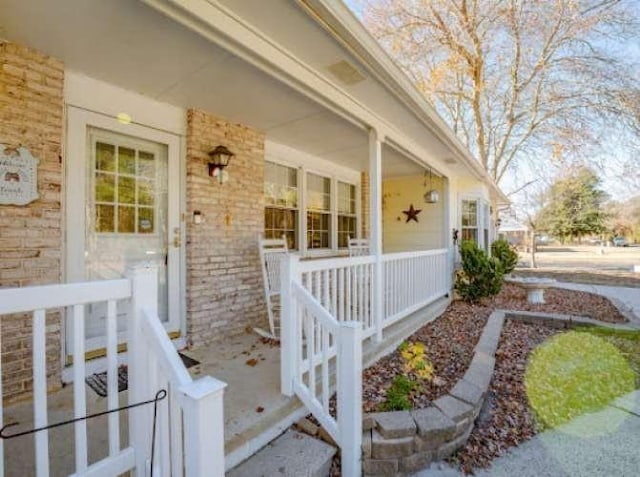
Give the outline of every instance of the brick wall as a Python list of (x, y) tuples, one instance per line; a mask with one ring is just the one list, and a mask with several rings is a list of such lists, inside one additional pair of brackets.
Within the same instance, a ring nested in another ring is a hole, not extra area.
[[(15, 287), (59, 282), (61, 277), (62, 224), (61, 201), (62, 166), (61, 161), (61, 148), (63, 121), (63, 94), (64, 66), (60, 61), (25, 47), (7, 42), (0, 42), (0, 143), (12, 147), (23, 145), (40, 161), (38, 168), (38, 190), (41, 198), (26, 206), (0, 205), (0, 287)], [(0, 331), (2, 338), (2, 376), (5, 401), (27, 396), (32, 388), (31, 339), (31, 316), (13, 315), (2, 317)], [(50, 387), (58, 387), (60, 382), (60, 314), (51, 312), (47, 317), (47, 372)]]
[(369, 172), (361, 172), (361, 233), (363, 238), (369, 238), (370, 227), (369, 223), (370, 219), (370, 191)]
[[(199, 346), (213, 343), (243, 332), (247, 327), (257, 324), (267, 325), (257, 241), (264, 228), (264, 135), (248, 127), (231, 123), (200, 110), (189, 110), (187, 117), (187, 332), (190, 346)], [(222, 185), (208, 175), (208, 152), (221, 143), (236, 154), (228, 166), (229, 180)], [(201, 211), (202, 224), (194, 224), (192, 218), (195, 210)]]

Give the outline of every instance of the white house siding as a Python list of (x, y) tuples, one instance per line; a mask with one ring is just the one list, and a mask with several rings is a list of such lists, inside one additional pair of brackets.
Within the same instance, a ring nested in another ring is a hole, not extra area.
[[(406, 251), (413, 251), (442, 248), (446, 247), (444, 230), (445, 220), (445, 199), (443, 178), (438, 177), (426, 178), (426, 188), (424, 184), (425, 180), (424, 176), (418, 176), (383, 180), (383, 247), (385, 253), (390, 253)], [(440, 195), (440, 201), (436, 203), (425, 203), (423, 197), (426, 191), (434, 188)], [(419, 222), (412, 221), (406, 222), (407, 216), (402, 212), (408, 209), (411, 204), (417, 209), (422, 209), (417, 217)]]

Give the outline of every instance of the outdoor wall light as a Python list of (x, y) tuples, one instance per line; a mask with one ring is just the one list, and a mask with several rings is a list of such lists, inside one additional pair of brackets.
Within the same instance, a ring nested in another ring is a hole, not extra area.
[[(439, 192), (432, 188), (432, 172), (429, 168), (429, 190), (424, 194), (423, 198), (425, 203), (439, 203)], [(424, 181), (424, 185), (426, 188), (426, 171), (425, 174)]]
[(235, 154), (228, 150), (225, 146), (220, 145), (208, 153), (210, 160), (208, 164), (208, 170), (209, 176), (218, 178), (219, 183), (222, 184), (228, 179), (228, 173), (224, 170), (228, 165), (231, 158), (235, 156)]
[(502, 222), (500, 218), (498, 218), (495, 223), (495, 228), (498, 229), (500, 228)]

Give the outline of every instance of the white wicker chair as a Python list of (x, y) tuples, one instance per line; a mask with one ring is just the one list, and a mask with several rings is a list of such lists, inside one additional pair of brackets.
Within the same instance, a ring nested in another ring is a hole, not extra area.
[(280, 295), (281, 291), (280, 268), (281, 261), (287, 257), (288, 253), (286, 238), (284, 236), (280, 239), (267, 239), (261, 238), (259, 241), (259, 252), (263, 275), (265, 298), (267, 306), (269, 325), (269, 330), (268, 332), (260, 328), (254, 328), (255, 332), (267, 338), (277, 339), (280, 337), (276, 331), (280, 329), (276, 324), (280, 317)]
[(368, 239), (354, 238), (348, 237), (348, 244), (349, 256), (353, 257), (358, 256), (364, 256), (369, 255), (370, 251), (370, 245)]

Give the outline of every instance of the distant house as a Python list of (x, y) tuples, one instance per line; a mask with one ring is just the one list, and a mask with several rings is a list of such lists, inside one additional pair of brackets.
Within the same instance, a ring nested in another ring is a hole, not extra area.
[[(25, 206), (0, 205), (0, 287), (14, 289), (49, 284), (122, 279), (129, 267), (146, 262), (158, 267), (157, 298), (150, 310), (175, 348), (195, 350), (224, 344), (267, 320), (258, 239), (286, 237), (291, 259), (290, 275), (283, 278), (283, 309), (308, 311), (282, 323), (282, 393), (293, 401), (296, 396), (325, 423), (332, 422), (327, 407), (314, 406), (291, 366), (311, 372), (291, 343), (303, 346), (302, 333), (294, 335), (291, 322), (311, 316), (320, 324), (350, 322), (357, 321), (358, 336), (383, 343), (387, 327), (440, 300), (448, 301), (455, 250), (453, 231), (487, 249), (494, 238), (497, 206), (509, 201), (426, 100), (342, 3), (325, 0), (263, 2), (159, 0), (117, 2), (97, 0), (6, 0), (0, 7), (3, 40), (0, 46), (1, 145), (25, 148), (38, 160), (38, 199)], [(31, 397), (34, 378), (41, 384), (42, 368), (25, 357), (36, 351), (46, 364), (46, 389), (59, 389), (63, 382), (77, 382), (76, 366), (85, 356), (87, 373), (107, 368), (109, 305), (105, 302), (47, 314), (46, 351), (34, 346), (30, 316), (13, 314), (2, 321), (2, 366), (21, 371), (3, 373), (4, 400)], [(267, 421), (226, 446), (226, 458), (217, 463), (216, 476), (250, 456), (299, 416), (302, 408), (292, 405), (290, 413), (260, 416)], [(371, 255), (348, 258), (348, 237), (368, 238)], [(122, 352), (132, 311), (118, 304), (118, 343)], [(504, 226), (499, 230), (510, 240), (520, 241), (527, 228), (510, 229)], [(74, 329), (74, 319), (84, 309), (84, 327)], [(129, 469), (130, 455), (121, 458), (120, 474)], [(224, 430), (219, 420), (211, 423), (222, 439)], [(243, 392), (229, 383), (227, 397)], [(232, 154), (227, 166), (220, 152)]]
[(518, 247), (525, 247), (528, 245), (528, 241), (527, 237), (530, 229), (527, 226), (512, 220), (506, 220), (500, 224), (498, 231), (498, 237), (507, 240), (512, 245)]

